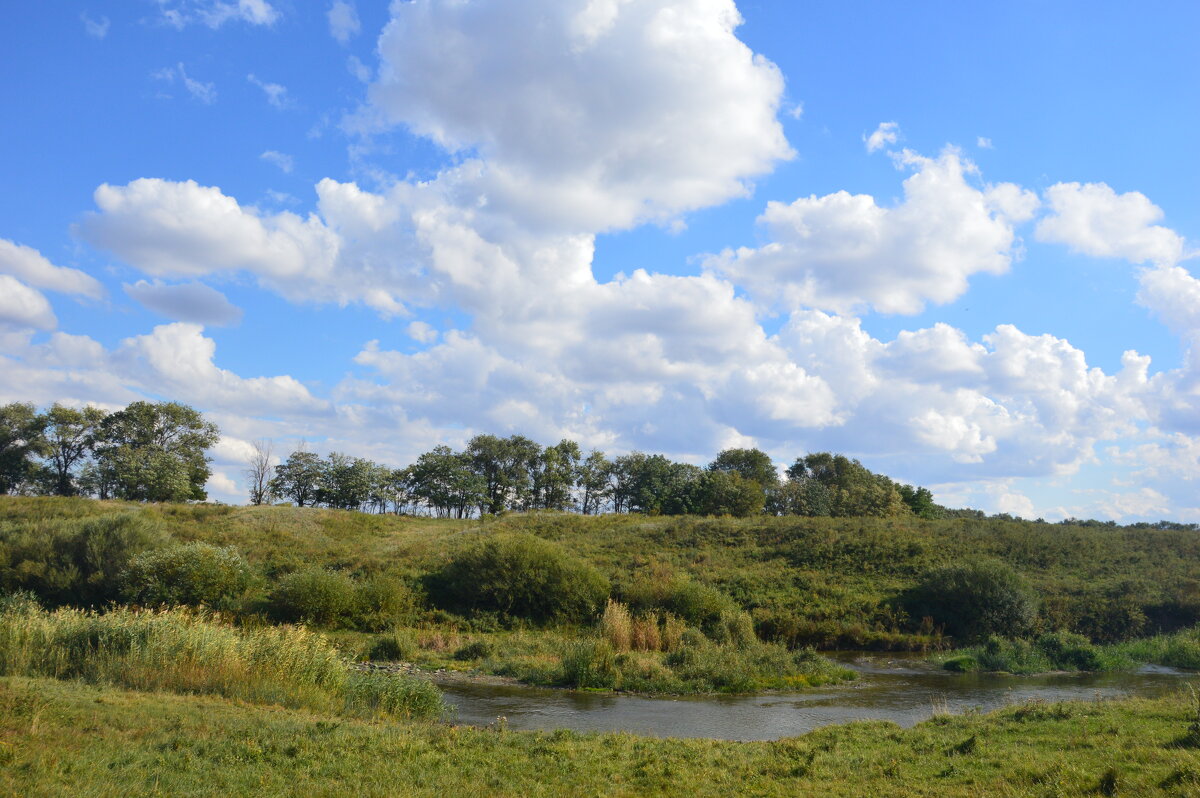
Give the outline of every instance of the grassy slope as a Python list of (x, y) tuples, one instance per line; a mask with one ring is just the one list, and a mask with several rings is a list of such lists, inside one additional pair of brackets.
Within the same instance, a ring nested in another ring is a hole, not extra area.
[(132, 692), (62, 682), (0, 678), (0, 793), (19, 796), (238, 795), (384, 796), (403, 795), (662, 795), (990, 796), (1100, 795), (1111, 767), (1117, 795), (1200, 796), (1200, 757), (1195, 747), (1181, 744), (1195, 710), (1188, 699), (1018, 706), (984, 716), (941, 717), (907, 730), (881, 722), (832, 727), (774, 743), (735, 743), (699, 740), (658, 740), (626, 735), (506, 732), (424, 724), (381, 724), (236, 703), (221, 699)]
[(1070, 626), (1084, 616), (1111, 605), (1111, 590), (1134, 583), (1146, 601), (1200, 600), (1200, 536), (1196, 532), (1087, 528), (1002, 521), (772, 518), (744, 519), (649, 518), (640, 516), (517, 515), (483, 521), (412, 519), (325, 510), (276, 507), (143, 506), (85, 500), (0, 498), (0, 530), (56, 524), (72, 517), (125, 510), (158, 517), (176, 538), (236, 546), (271, 576), (316, 563), (364, 574), (388, 569), (413, 578), (442, 562), (456, 548), (494, 529), (529, 531), (557, 541), (606, 572), (619, 592), (637, 570), (656, 560), (722, 588), (746, 608), (793, 613), (810, 622), (887, 631), (897, 625), (890, 600), (928, 569), (969, 556), (992, 555), (1010, 562), (1033, 582), (1043, 599), (1050, 627)]

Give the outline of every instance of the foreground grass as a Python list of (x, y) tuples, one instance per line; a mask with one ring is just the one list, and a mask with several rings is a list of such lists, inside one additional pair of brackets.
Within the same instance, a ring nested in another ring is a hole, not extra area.
[(939, 717), (906, 731), (884, 722), (856, 723), (769, 743), (649, 739), (626, 734), (529, 733), (463, 728), (427, 723), (390, 724), (346, 719), (308, 711), (250, 706), (218, 698), (135, 692), (62, 681), (0, 678), (0, 793), (15, 796), (254, 796), (595, 795), (930, 796), (1200, 795), (1200, 741), (1189, 730), (1197, 716), (1190, 697), (1096, 703), (1026, 704), (987, 715)]

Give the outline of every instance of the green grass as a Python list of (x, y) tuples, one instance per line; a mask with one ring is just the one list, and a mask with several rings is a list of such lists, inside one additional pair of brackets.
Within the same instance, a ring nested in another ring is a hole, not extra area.
[(1111, 672), (1132, 670), (1147, 664), (1190, 670), (1200, 670), (1200, 626), (1172, 633), (1107, 645), (1096, 645), (1077, 635), (1062, 633), (1046, 634), (1034, 639), (1012, 640), (993, 638), (981, 645), (941, 653), (930, 657), (932, 661), (941, 663), (945, 669), (959, 672), (988, 671), (1027, 675), (1057, 671)]
[(1084, 796), (1108, 794), (1139, 796), (1200, 796), (1200, 752), (1189, 732), (1197, 712), (1190, 696), (1156, 700), (1017, 705), (988, 715), (942, 716), (907, 730), (882, 721), (825, 728), (800, 737), (759, 743), (643, 738), (628, 734), (530, 733), (424, 723), (351, 720), (311, 711), (255, 706), (212, 697), (137, 692), (58, 681), (0, 678), (0, 794), (26, 797), (85, 795), (99, 798), (137, 796), (613, 796), (679, 795), (838, 796)]
[[(432, 607), (424, 593), (425, 579), (470, 546), (503, 533), (532, 533), (598, 570), (612, 584), (612, 595), (636, 613), (697, 614), (689, 623), (720, 645), (701, 652), (704, 667), (668, 662), (668, 652), (616, 652), (617, 688), (669, 692), (753, 689), (827, 679), (808, 662), (786, 666), (787, 653), (766, 645), (752, 656), (726, 643), (721, 619), (748, 614), (760, 640), (793, 649), (943, 650), (951, 645), (934, 624), (904, 615), (897, 598), (932, 569), (978, 555), (1003, 560), (1028, 579), (1041, 602), (1034, 638), (1050, 630), (1068, 629), (1117, 648), (1101, 649), (1116, 660), (1200, 665), (1200, 647), (1172, 635), (1200, 621), (1200, 535), (1194, 531), (1051, 525), (992, 520), (800, 518), (588, 517), (559, 513), (517, 514), (480, 520), (434, 520), (309, 508), (139, 504), (78, 499), (0, 497), (0, 593), (26, 587), (57, 603), (80, 583), (78, 529), (112, 518), (133, 519), (146, 540), (236, 547), (255, 570), (258, 595), (247, 596), (238, 614), (245, 621), (278, 617), (274, 592), (287, 575), (317, 567), (345, 574), (350, 607), (324, 629), (348, 656), (409, 660), (423, 667), (474, 668), (545, 684), (572, 683), (563, 666), (563, 653), (597, 635), (592, 622), (540, 624), (487, 614), (460, 616)], [(1059, 668), (1036, 652), (1012, 650), (1002, 656), (1018, 671)], [(483, 641), (490, 650), (458, 658), (456, 652), (471, 641)], [(119, 576), (104, 572), (106, 591), (119, 590)], [(722, 675), (752, 669), (738, 686)], [(672, 595), (656, 596), (654, 586), (674, 585)], [(1128, 642), (1160, 631), (1170, 634), (1148, 641)], [(370, 612), (357, 605), (374, 600)]]
[(0, 674), (11, 676), (40, 676), (143, 689), (193, 694), (211, 694), (253, 702), (314, 709), (355, 716), (409, 717), (438, 715), (442, 710), (441, 694), (430, 683), (408, 677), (351, 673), (339, 652), (320, 635), (298, 626), (238, 629), (205, 612), (182, 610), (137, 611), (119, 607), (105, 614), (71, 609), (46, 612), (19, 598), (0, 607)]

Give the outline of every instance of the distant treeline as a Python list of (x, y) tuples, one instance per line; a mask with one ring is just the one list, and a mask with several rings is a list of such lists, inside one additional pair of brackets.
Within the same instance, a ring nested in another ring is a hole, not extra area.
[(185, 501), (206, 499), (204, 487), (211, 473), (206, 452), (218, 441), (218, 429), (194, 409), (175, 402), (152, 403), (139, 401), (112, 413), (93, 407), (77, 409), (56, 404), (40, 414), (31, 403), (12, 403), (0, 407), (0, 494), (79, 495), (140, 501)]
[(292, 452), (283, 463), (272, 469), (269, 448), (261, 442), (250, 474), (252, 504), (284, 499), (300, 506), (317, 506), (460, 518), (511, 511), (552, 510), (597, 514), (606, 512), (663, 515), (717, 515), (890, 516), (915, 515), (932, 519), (956, 514), (936, 504), (929, 490), (902, 484), (868, 470), (856, 460), (829, 453), (812, 453), (794, 460), (782, 481), (769, 455), (755, 448), (726, 449), (705, 467), (675, 462), (664, 456), (636, 452), (612, 458), (597, 450), (584, 455), (577, 442), (566, 440), (546, 448), (523, 436), (477, 435), (459, 452), (443, 445), (423, 454), (409, 467), (393, 468), (335, 452), (324, 458), (304, 450)]

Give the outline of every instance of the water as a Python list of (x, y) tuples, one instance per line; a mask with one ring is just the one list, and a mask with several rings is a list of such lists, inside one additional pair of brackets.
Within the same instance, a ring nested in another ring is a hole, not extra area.
[(1050, 702), (1133, 696), (1155, 696), (1177, 691), (1194, 674), (1150, 666), (1134, 673), (1104, 674), (1061, 674), (1025, 677), (949, 673), (926, 664), (916, 657), (845, 655), (836, 658), (861, 673), (857, 683), (796, 693), (752, 696), (653, 698), (526, 687), (469, 684), (444, 686), (447, 701), (458, 709), (456, 722), (483, 726), (505, 717), (508, 728), (532, 730), (623, 731), (657, 737), (694, 737), (733, 740), (768, 740), (801, 734), (823, 726), (861, 720), (889, 720), (907, 728), (932, 716), (935, 710), (955, 713), (986, 711), (1034, 699)]

